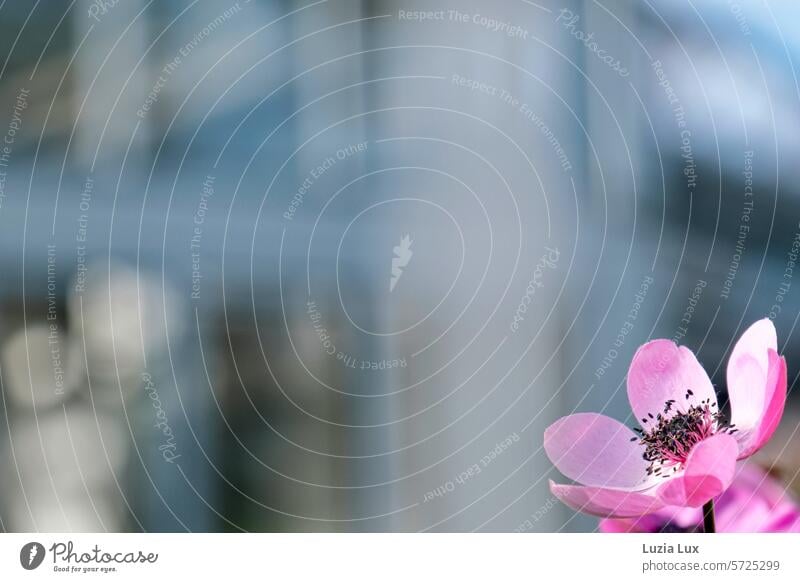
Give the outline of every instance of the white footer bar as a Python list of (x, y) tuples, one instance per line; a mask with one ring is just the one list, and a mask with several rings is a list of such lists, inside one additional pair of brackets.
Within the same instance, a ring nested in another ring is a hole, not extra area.
[(642, 580), (800, 580), (800, 534), (682, 534), (664, 535), (642, 534), (558, 534), (75, 534), (0, 534), (0, 580), (36, 580), (43, 579), (102, 580), (165, 580), (169, 576), (201, 576), (203, 580), (221, 579), (227, 582), (253, 579), (256, 574), (259, 580), (391, 581), (428, 580), (573, 580), (580, 576), (589, 579)]

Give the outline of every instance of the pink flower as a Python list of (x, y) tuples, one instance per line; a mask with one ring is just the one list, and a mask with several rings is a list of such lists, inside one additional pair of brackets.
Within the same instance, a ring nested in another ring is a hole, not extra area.
[(785, 359), (777, 354), (777, 336), (771, 320), (762, 319), (746, 330), (733, 349), (727, 368), (727, 386), (731, 409), (731, 423), (726, 423), (718, 410), (716, 395), (710, 380), (691, 350), (668, 340), (654, 340), (640, 347), (634, 356), (627, 377), (627, 392), (632, 409), (642, 427), (632, 430), (614, 419), (596, 413), (579, 413), (559, 419), (544, 432), (544, 446), (548, 456), (561, 473), (580, 484), (574, 486), (549, 482), (552, 493), (572, 509), (602, 517), (631, 518), (653, 513), (668, 507), (699, 507), (723, 493), (733, 481), (737, 461), (753, 454), (772, 436), (782, 416), (786, 397), (787, 375)]
[[(715, 502), (717, 531), (732, 533), (783, 532), (800, 532), (800, 508), (784, 491), (781, 485), (756, 466), (751, 464), (743, 464), (731, 485)], [(669, 507), (652, 514), (633, 519), (602, 519), (599, 525), (600, 531), (611, 533), (626, 533), (689, 532), (702, 531), (702, 510), (695, 508), (685, 508)]]

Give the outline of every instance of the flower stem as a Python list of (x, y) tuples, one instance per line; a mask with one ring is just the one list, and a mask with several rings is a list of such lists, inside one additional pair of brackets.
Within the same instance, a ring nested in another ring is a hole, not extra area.
[(703, 505), (703, 525), (705, 533), (716, 533), (714, 507), (714, 502), (711, 498), (707, 503)]

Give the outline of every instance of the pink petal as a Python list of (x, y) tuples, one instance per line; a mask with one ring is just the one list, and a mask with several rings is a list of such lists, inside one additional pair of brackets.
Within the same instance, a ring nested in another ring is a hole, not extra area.
[(745, 433), (757, 426), (764, 411), (765, 395), (769, 370), (768, 350), (777, 351), (777, 337), (774, 325), (769, 319), (763, 319), (756, 322), (745, 331), (733, 348), (727, 367), (727, 388), (731, 405), (732, 421), (741, 432)]
[(637, 520), (633, 519), (625, 519), (605, 518), (600, 521), (598, 527), (599, 531), (606, 533), (646, 533), (639, 529), (638, 526)]
[(642, 458), (643, 449), (633, 431), (618, 421), (603, 415), (592, 413), (579, 413), (559, 419), (544, 431), (544, 447), (547, 455), (560, 472), (571, 479), (585, 485), (624, 488), (645, 488), (647, 479), (646, 470), (649, 463)]
[(739, 356), (735, 363), (731, 360), (728, 365), (728, 391), (731, 409), (731, 423), (743, 434), (753, 432), (760, 422), (764, 410), (765, 396), (767, 384), (767, 369), (762, 367), (756, 358), (748, 354), (744, 354)]
[[(787, 393), (787, 367), (785, 358), (779, 356), (774, 350), (770, 349), (768, 353), (769, 363), (762, 411), (756, 424), (749, 430), (742, 431), (742, 435), (739, 440), (741, 450), (739, 458), (746, 458), (758, 450), (771, 438), (780, 422), (784, 410)], [(732, 416), (736, 418), (735, 409), (732, 408)]]
[(659, 486), (656, 491), (657, 496), (665, 505), (698, 507), (725, 491), (733, 480), (739, 448), (737, 440), (728, 434), (720, 433), (702, 441), (693, 447), (686, 461), (683, 473)]
[(577, 511), (601, 517), (625, 518), (636, 517), (657, 511), (664, 506), (653, 494), (604, 488), (557, 484), (550, 480), (550, 486), (551, 492), (566, 505)]
[(796, 509), (793, 511), (787, 511), (779, 518), (774, 520), (766, 526), (762, 526), (763, 531), (773, 532), (796, 533), (800, 533), (800, 513)]
[[(800, 510), (785, 490), (782, 484), (768, 476), (763, 470), (752, 464), (739, 464), (732, 483), (726, 491), (715, 499), (717, 532), (795, 532), (800, 524)], [(635, 532), (644, 533), (678, 529), (692, 530), (702, 522), (702, 512), (700, 508), (695, 508), (667, 506), (655, 513), (631, 519), (604, 519), (600, 521), (599, 530), (605, 532)]]
[(769, 524), (773, 517), (773, 513), (770, 507), (763, 503), (751, 493), (748, 498), (740, 501), (738, 507), (728, 506), (716, 512), (717, 531), (729, 533), (746, 533), (762, 531), (762, 528)]
[[(640, 347), (634, 356), (627, 376), (627, 388), (630, 404), (639, 422), (647, 429), (653, 422), (648, 415), (664, 414), (665, 404), (669, 399), (675, 401), (670, 412), (664, 415), (670, 417), (677, 411), (684, 411), (691, 405), (709, 399), (710, 403), (716, 403), (716, 395), (708, 375), (699, 363), (692, 351), (669, 340), (653, 340)], [(687, 390), (693, 392), (687, 400)]]
[(608, 533), (645, 533), (661, 531), (665, 526), (678, 527), (689, 529), (693, 528), (698, 522), (698, 517), (702, 517), (700, 510), (696, 509), (666, 506), (656, 512), (630, 519), (605, 519), (600, 522), (600, 531)]
[(792, 503), (791, 498), (783, 484), (779, 481), (770, 476), (767, 472), (758, 465), (751, 463), (741, 463), (738, 468), (734, 487), (738, 490), (745, 491), (749, 497), (755, 497), (754, 492), (761, 499), (771, 506), (777, 506), (786, 503)]
[(767, 353), (769, 349), (777, 352), (777, 335), (774, 325), (770, 319), (764, 318), (751, 325), (742, 335), (733, 348), (729, 361), (729, 365), (743, 355), (749, 355), (756, 358), (763, 369), (767, 370), (768, 360)]

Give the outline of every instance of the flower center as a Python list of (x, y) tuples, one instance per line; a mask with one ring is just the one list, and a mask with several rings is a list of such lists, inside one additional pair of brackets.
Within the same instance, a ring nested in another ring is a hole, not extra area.
[[(645, 448), (643, 458), (650, 463), (646, 474), (668, 477), (670, 472), (676, 472), (684, 466), (690, 452), (695, 445), (715, 434), (721, 433), (734, 434), (737, 429), (725, 421), (721, 413), (716, 409), (717, 405), (706, 400), (696, 404), (692, 404), (684, 411), (677, 411), (668, 418), (667, 414), (672, 411), (675, 400), (670, 400), (665, 403), (663, 413), (655, 415), (651, 414), (641, 420), (646, 424), (652, 424), (652, 428), (645, 430), (637, 427), (633, 429), (639, 436), (638, 440)], [(687, 394), (687, 401), (693, 393), (689, 390)]]

